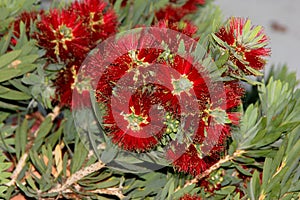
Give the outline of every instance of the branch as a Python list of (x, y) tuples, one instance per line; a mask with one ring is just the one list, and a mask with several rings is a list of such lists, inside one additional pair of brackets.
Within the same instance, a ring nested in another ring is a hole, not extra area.
[[(240, 157), (246, 151), (242, 150), (238, 150), (232, 155), (228, 155), (223, 158), (202, 173), (198, 175), (191, 180), (187, 181), (185, 185), (184, 185), (182, 189), (187, 187), (193, 184), (195, 184), (199, 182), (202, 179), (206, 177), (212, 173), (214, 171), (220, 168), (222, 164), (223, 164), (232, 160), (236, 158), (236, 157)], [(175, 191), (175, 192), (179, 190), (180, 188), (179, 186)]]
[(112, 195), (116, 196), (120, 199), (123, 199), (125, 197), (121, 191), (121, 188), (108, 188), (106, 189), (98, 189), (94, 191), (93, 192), (93, 193), (104, 194)]
[[(112, 195), (118, 197), (120, 199), (126, 198), (125, 197), (122, 192), (123, 187), (121, 182), (119, 186), (119, 187), (100, 189), (92, 190), (91, 192), (89, 189), (88, 193), (89, 192), (97, 194), (101, 194)], [(63, 191), (63, 194), (66, 196), (70, 195), (70, 196), (74, 198), (73, 193), (74, 195), (74, 191), (71, 189), (67, 189)], [(82, 186), (78, 185), (74, 185), (74, 188), (78, 191), (83, 191)]]
[(70, 176), (67, 180), (63, 185), (60, 184), (56, 186), (56, 188), (50, 190), (48, 193), (61, 193), (63, 192), (72, 185), (86, 176), (90, 174), (99, 170), (105, 166), (105, 165), (103, 162), (99, 161), (95, 163), (78, 171)]
[[(17, 164), (15, 169), (12, 174), (10, 178), (12, 179), (5, 185), (9, 187), (15, 184), (18, 177), (26, 163), (26, 161), (28, 157), (28, 152), (25, 152), (21, 157)], [(51, 116), (52, 121), (59, 115), (60, 109), (57, 105), (53, 110), (52, 113), (49, 113), (48, 116)], [(40, 129), (37, 129), (34, 134), (35, 138), (36, 137), (39, 130)], [(45, 119), (40, 115), (37, 116), (43, 121)], [(33, 145), (30, 142), (29, 146)], [(31, 148), (26, 148), (29, 149)]]
[(12, 174), (10, 178), (12, 179), (7, 183), (6, 182), (6, 186), (10, 187), (10, 186), (14, 185), (18, 177), (26, 163), (27, 157), (28, 157), (28, 153), (26, 152), (25, 152), (20, 159), (17, 164), (15, 169)]

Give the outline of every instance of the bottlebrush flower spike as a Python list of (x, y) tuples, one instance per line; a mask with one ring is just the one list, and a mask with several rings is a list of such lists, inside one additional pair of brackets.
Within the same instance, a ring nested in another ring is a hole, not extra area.
[[(172, 4), (168, 4), (166, 7), (161, 9), (155, 13), (157, 20), (169, 20), (173, 22), (177, 22), (179, 21), (188, 14), (190, 14), (196, 11), (197, 10), (197, 6), (206, 4), (205, 3), (205, 0), (187, 0), (185, 4), (183, 6), (179, 7), (173, 6)], [(178, 1), (176, 0), (169, 0), (173, 3), (175, 3)]]
[[(57, 77), (54, 82), (54, 85), (56, 89), (55, 93), (55, 101), (58, 102), (61, 107), (66, 106), (64, 107), (80, 108), (83, 106), (89, 106), (90, 104), (90, 98), (88, 85), (88, 81), (88, 77), (86, 81), (87, 82), (86, 86), (84, 81), (78, 81), (79, 78), (78, 75), (79, 66), (75, 65), (70, 65), (72, 66), (67, 66), (66, 68), (61, 70), (58, 74)], [(82, 83), (78, 85), (78, 82)]]
[(80, 19), (90, 34), (90, 48), (94, 48), (98, 42), (105, 39), (116, 32), (117, 28), (117, 17), (114, 11), (110, 8), (109, 8), (107, 3), (103, 0), (87, 0), (80, 2), (76, 1), (71, 4), (70, 11), (75, 12), (80, 18)]
[[(25, 32), (27, 37), (30, 38), (31, 34), (30, 36), (32, 30), (31, 29), (31, 25), (37, 20), (38, 12), (34, 11), (28, 12), (24, 11), (26, 12), (21, 13), (16, 19), (13, 23), (13, 33), (16, 38), (19, 38), (20, 36), (20, 23), (23, 22), (25, 26)], [(15, 45), (17, 41), (16, 40), (15, 38), (12, 38), (12, 44)], [(40, 14), (44, 12), (42, 11), (41, 11)]]
[(60, 106), (65, 106), (69, 107), (71, 105), (73, 88), (74, 81), (78, 71), (79, 67), (75, 65), (70, 66), (72, 67), (67, 67), (66, 69), (62, 69), (58, 74), (54, 82), (54, 85), (56, 89), (56, 101), (59, 102)]
[[(192, 144), (187, 148), (179, 144), (175, 144), (175, 151), (169, 151), (168, 156), (170, 160), (174, 160), (173, 165), (177, 171), (184, 172), (194, 175), (198, 175), (209, 168), (212, 165), (217, 162), (225, 148), (226, 141), (231, 134), (231, 125), (239, 125), (239, 112), (234, 111), (241, 103), (241, 98), (244, 93), (244, 91), (237, 82), (226, 82), (224, 87), (226, 95), (225, 99), (221, 96), (214, 97), (224, 103), (216, 104), (210, 104), (209, 94), (209, 90), (201, 90), (199, 94), (203, 98), (199, 98), (199, 108), (202, 114), (199, 118), (199, 122), (198, 129), (194, 136)], [(213, 88), (215, 95), (222, 92), (218, 92), (219, 88), (217, 86)], [(178, 158), (178, 152), (180, 155), (180, 152), (186, 152)], [(203, 89), (203, 84), (202, 87), (198, 87)], [(187, 149), (180, 149), (185, 148)]]
[(114, 99), (114, 105), (119, 105), (119, 107), (112, 109), (110, 104), (108, 104), (108, 114), (104, 116), (105, 129), (112, 138), (113, 142), (121, 147), (126, 150), (141, 152), (143, 152), (153, 148), (158, 144), (163, 135), (167, 130), (168, 126), (162, 123), (161, 119), (167, 117), (161, 107), (154, 105), (160, 104), (167, 110), (169, 109), (166, 104), (162, 103), (162, 98), (172, 98), (172, 95), (169, 93), (164, 93), (165, 96), (158, 98), (154, 91), (150, 90), (141, 89), (131, 96), (130, 101), (128, 106), (126, 106), (127, 102), (125, 104), (123, 97), (128, 95), (123, 93), (121, 95)]
[(179, 199), (180, 200), (202, 200), (202, 198), (195, 195), (186, 194)]
[[(162, 118), (166, 118), (166, 114), (159, 107), (155, 107), (155, 105), (159, 104), (166, 110), (175, 113), (178, 103), (170, 91), (164, 89), (154, 85), (149, 85), (144, 88), (140, 88), (133, 94), (125, 88), (121, 88), (119, 93), (115, 88), (115, 83), (128, 87), (135, 85), (136, 80), (132, 79), (124, 83), (120, 80), (126, 73), (128, 74), (133, 73), (134, 70), (140, 68), (145, 68), (156, 61), (160, 55), (158, 50), (154, 49), (139, 49), (141, 50), (131, 51), (115, 60), (115, 62), (109, 65), (98, 82), (96, 94), (96, 98), (99, 103), (105, 104), (107, 111), (103, 119), (103, 125), (107, 134), (111, 136), (114, 143), (126, 150), (141, 152), (147, 151), (157, 145), (167, 129), (167, 125), (163, 125)], [(174, 100), (172, 105), (167, 104), (172, 100)], [(118, 109), (111, 105), (118, 105)], [(129, 106), (128, 103), (128, 99), (130, 99)], [(146, 74), (141, 72), (140, 72), (140, 74)]]
[(41, 20), (37, 23), (37, 27), (39, 32), (35, 34), (38, 41), (38, 45), (46, 50), (46, 56), (54, 61), (63, 61), (67, 63), (75, 60), (79, 63), (83, 60), (90, 49), (88, 48), (89, 40), (89, 33), (83, 25), (82, 21), (78, 20), (78, 16), (74, 13), (66, 10), (59, 11), (55, 9), (51, 10), (49, 14), (42, 15)]
[(187, 36), (192, 37), (196, 34), (197, 30), (197, 27), (190, 22), (188, 21), (173, 22), (168, 20), (162, 20), (158, 22), (157, 26), (161, 28), (168, 28), (173, 30), (176, 31), (180, 32), (187, 35)]
[(229, 71), (241, 76), (240, 71), (247, 75), (262, 75), (258, 70), (262, 70), (266, 62), (263, 57), (270, 55), (270, 49), (266, 47), (268, 44), (268, 39), (263, 30), (261, 26), (251, 26), (251, 21), (241, 18), (236, 18), (232, 17), (226, 25), (220, 28), (220, 30), (215, 34), (214, 38), (219, 46), (224, 50), (229, 52), (229, 59), (234, 66)]

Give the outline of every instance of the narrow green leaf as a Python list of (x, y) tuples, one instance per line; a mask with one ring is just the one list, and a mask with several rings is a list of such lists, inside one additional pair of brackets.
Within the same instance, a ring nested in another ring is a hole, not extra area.
[(2, 69), (0, 75), (0, 82), (3, 82), (11, 79), (17, 76), (18, 76), (18, 75), (21, 71), (17, 69), (13, 68), (10, 68), (6, 69)]
[(253, 174), (253, 175), (250, 182), (249, 193), (250, 193), (249, 196), (251, 200), (257, 200), (260, 193), (259, 175), (259, 172), (256, 170)]
[(234, 192), (236, 188), (235, 186), (226, 186), (224, 187), (223, 187), (219, 190), (215, 191), (216, 194), (225, 195), (226, 195), (230, 194)]
[(17, 128), (15, 138), (15, 147), (17, 159), (19, 160), (21, 156), (22, 155), (24, 154), (27, 142), (27, 135), (28, 123), (27, 119), (24, 119), (21, 125)]
[(21, 92), (14, 90), (1, 86), (0, 87), (0, 98), (11, 100), (26, 100), (31, 99), (31, 96), (22, 92)]
[(178, 192), (173, 193), (172, 197), (173, 199), (177, 199), (181, 197), (185, 194), (191, 193), (190, 192), (194, 187), (195, 189), (195, 184), (192, 184), (184, 188), (177, 191)]
[(249, 20), (247, 20), (243, 27), (243, 33), (247, 34), (250, 30), (251, 28), (251, 21)]
[(39, 173), (40, 172), (42, 174), (46, 173), (47, 167), (45, 164), (44, 160), (43, 160), (44, 158), (39, 156), (37, 152), (32, 149), (29, 151), (29, 155), (31, 162), (32, 160), (32, 163)]
[(27, 176), (26, 180), (30, 187), (36, 191), (38, 190), (37, 186), (36, 186), (34, 181), (31, 176)]
[(264, 190), (266, 187), (269, 181), (271, 175), (270, 171), (271, 173), (271, 168), (273, 167), (272, 164), (273, 159), (271, 158), (266, 158), (264, 164), (263, 170), (262, 183), (262, 189)]
[(22, 182), (16, 181), (16, 186), (17, 184), (18, 188), (22, 190), (22, 192), (24, 192), (27, 197), (34, 197), (37, 195), (35, 194), (30, 193), (26, 186), (21, 183)]
[(0, 69), (6, 66), (12, 62), (20, 55), (22, 51), (20, 50), (14, 50), (16, 51), (12, 51), (1, 56), (0, 57)]
[(220, 46), (225, 47), (227, 46), (224, 41), (223, 41), (217, 36), (213, 33), (211, 35), (212, 37)]
[(97, 188), (99, 189), (113, 187), (119, 184), (119, 180), (114, 177), (113, 177), (109, 179), (101, 182), (96, 185)]
[(168, 187), (169, 189), (172, 182), (174, 182), (174, 178), (173, 177), (169, 178), (169, 179), (164, 188), (163, 188), (161, 193), (159, 197), (161, 199), (166, 199), (168, 195), (169, 191)]
[(251, 173), (239, 165), (237, 165), (235, 166), (238, 171), (244, 175), (248, 176), (252, 176), (252, 173)]
[(21, 107), (11, 104), (0, 101), (0, 108), (2, 108), (12, 110), (19, 110), (20, 108)]
[(8, 82), (17, 89), (26, 94), (30, 95), (30, 89), (22, 84), (20, 79), (12, 79), (14, 80), (9, 80)]
[(70, 170), (72, 174), (79, 170), (82, 166), (86, 159), (88, 154), (88, 151), (85, 146), (81, 141), (80, 139), (77, 139), (77, 141), (75, 145), (75, 148), (72, 160), (71, 161), (71, 168)]
[(36, 135), (37, 135), (37, 136), (34, 141), (34, 143), (32, 149), (36, 151), (38, 150), (44, 141), (44, 139), (46, 136), (50, 131), (53, 125), (52, 120), (50, 116), (48, 116), (43, 122), (40, 126), (38, 131)]
[[(11, 40), (12, 34), (13, 33), (11, 29), (9, 32), (9, 33), (2, 37), (0, 41), (0, 47), (1, 47), (0, 51), (0, 55), (3, 55), (7, 50)], [(0, 12), (1, 14), (1, 10)]]

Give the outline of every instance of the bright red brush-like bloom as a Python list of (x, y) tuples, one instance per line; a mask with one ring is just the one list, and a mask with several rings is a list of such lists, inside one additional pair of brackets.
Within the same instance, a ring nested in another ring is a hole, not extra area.
[[(171, 150), (167, 153), (170, 160), (174, 160), (173, 165), (178, 171), (185, 172), (195, 175), (200, 174), (216, 162), (224, 150), (227, 138), (230, 137), (230, 124), (238, 125), (239, 121), (239, 113), (232, 111), (241, 104), (241, 97), (244, 93), (244, 91), (237, 82), (226, 82), (224, 88), (225, 96), (217, 95), (222, 93), (218, 84), (210, 84), (210, 91), (205, 84), (209, 84), (209, 79), (201, 79), (199, 75), (191, 73), (190, 79), (193, 83), (197, 83), (195, 80), (199, 81), (194, 87), (193, 89), (198, 98), (199, 108), (201, 114), (198, 120), (199, 121), (198, 128), (193, 138), (193, 143), (187, 147), (176, 144), (174, 149), (176, 149), (175, 151)], [(214, 98), (220, 100), (217, 102), (211, 103), (211, 95), (214, 95)], [(179, 69), (185, 71), (190, 68), (188, 67), (180, 68)], [(182, 152), (186, 152), (185, 153), (181, 155)]]
[[(115, 13), (108, 7), (107, 3), (101, 0), (87, 0), (82, 2), (74, 1), (68, 9), (60, 11), (56, 10), (51, 10), (49, 14), (43, 14), (41, 20), (37, 24), (39, 32), (35, 34), (39, 45), (46, 50), (46, 56), (53, 62), (62, 61), (66, 63), (66, 68), (60, 71), (54, 84), (56, 87), (56, 100), (63, 106), (71, 107), (72, 95), (79, 91), (71, 87), (79, 67), (91, 49), (95, 47), (100, 41), (105, 39), (116, 32), (117, 20)], [(73, 103), (78, 102), (73, 99)]]
[(73, 92), (72, 86), (74, 82), (74, 79), (77, 74), (78, 69), (79, 67), (75, 65), (71, 66), (73, 67), (67, 67), (66, 69), (62, 69), (58, 74), (54, 82), (54, 85), (56, 89), (56, 101), (62, 106), (69, 106), (71, 105), (72, 97), (72, 90)]
[[(123, 0), (121, 3), (121, 7), (125, 7), (127, 4), (128, 0)], [(116, 0), (109, 0), (109, 1), (113, 6), (116, 2)]]
[(202, 198), (195, 195), (186, 194), (179, 199), (180, 200), (202, 200)]
[(67, 66), (66, 68), (61, 70), (58, 74), (56, 80), (55, 78), (54, 85), (56, 89), (55, 99), (56, 103), (57, 101), (61, 107), (65, 106), (66, 107), (78, 108), (82, 108), (82, 106), (89, 106), (90, 104), (89, 84), (89, 80), (87, 78), (86, 84), (83, 84), (86, 82), (82, 81), (78, 81), (78, 74), (79, 66), (75, 65), (70, 65), (72, 66)]
[[(108, 104), (108, 114), (104, 117), (103, 124), (105, 124), (106, 131), (112, 136), (112, 141), (120, 146), (126, 150), (141, 152), (151, 149), (158, 144), (163, 135), (167, 130), (167, 126), (160, 120), (166, 117), (166, 112), (161, 108), (164, 107), (168, 111), (167, 105), (161, 102), (159, 98), (152, 92), (156, 91), (152, 89), (148, 91), (142, 90), (138, 90), (134, 95), (121, 93), (122, 95), (118, 96), (112, 100), (114, 105), (118, 105), (118, 107), (113, 109)], [(123, 97), (129, 95), (131, 95), (129, 105), (127, 105), (126, 98)], [(164, 95), (172, 98), (173, 95), (164, 93)], [(161, 99), (165, 97), (160, 96)]]
[[(38, 14), (44, 13), (42, 12), (44, 11), (36, 12), (38, 11), (33, 11), (29, 12), (25, 11), (26, 12), (23, 12), (15, 18), (15, 20), (9, 25), (13, 27), (13, 36), (11, 39), (10, 44), (14, 47), (17, 43), (21, 33), (20, 26), (21, 22), (24, 24), (25, 28), (25, 32), (24, 32), (28, 40), (29, 39), (30, 39), (32, 35), (31, 36), (33, 29), (34, 25), (37, 19)], [(13, 50), (9, 47), (8, 50), (9, 51)]]
[(167, 152), (169, 159), (174, 160), (173, 163), (174, 166), (177, 171), (189, 173), (196, 176), (200, 174), (206, 170), (215, 163), (217, 162), (225, 148), (226, 141), (229, 136), (230, 138), (230, 122), (226, 122), (229, 124), (224, 124), (218, 123), (214, 121), (213, 117), (209, 117), (208, 120), (200, 119), (198, 129), (194, 137), (193, 143), (187, 148), (185, 146), (175, 145), (175, 151), (171, 150)]
[(205, 0), (188, 0), (183, 6), (182, 8), (185, 10), (187, 10), (191, 12), (195, 11), (197, 10), (197, 6), (202, 5), (206, 4), (205, 3)]
[[(179, 7), (177, 5), (177, 7), (170, 4), (169, 4), (164, 8), (161, 9), (155, 13), (157, 20), (168, 20), (173, 22), (177, 22), (179, 21), (188, 14), (190, 14), (196, 11), (197, 10), (197, 6), (206, 4), (204, 0), (188, 0), (183, 6)], [(176, 3), (176, 1), (173, 1), (171, 2)]]
[(80, 2), (76, 1), (71, 5), (70, 10), (71, 12), (75, 12), (79, 17), (85, 27), (90, 34), (90, 48), (94, 48), (98, 43), (98, 42), (107, 38), (111, 35), (115, 33), (117, 28), (117, 17), (113, 10), (109, 8), (106, 2), (102, 0), (87, 0)]
[(158, 22), (157, 26), (161, 28), (168, 28), (181, 33), (185, 34), (190, 37), (193, 37), (194, 35), (197, 31), (197, 27), (188, 21), (173, 22), (168, 20), (163, 20)]
[(36, 35), (39, 45), (47, 51), (45, 55), (53, 61), (58, 61), (60, 60), (66, 63), (71, 63), (76, 62), (79, 66), (89, 51), (97, 45), (100, 41), (105, 39), (116, 32), (117, 24), (117, 18), (112, 9), (108, 8), (107, 3), (101, 0), (87, 0), (80, 2), (76, 1), (72, 3), (69, 9), (59, 11), (57, 10), (51, 10), (49, 14), (42, 15), (42, 19), (36, 24), (39, 31)]
[[(104, 127), (107, 133), (112, 137), (112, 141), (126, 150), (142, 152), (150, 149), (157, 145), (165, 132), (166, 132), (167, 126), (162, 123), (162, 118), (166, 117), (166, 111), (175, 111), (178, 104), (171, 93), (166, 89), (159, 87), (156, 85), (149, 85), (139, 89), (136, 91), (130, 91), (130, 87), (133, 87), (137, 81), (135, 78), (126, 80), (119, 80), (126, 74), (140, 74), (144, 74), (143, 71), (148, 66), (156, 61), (160, 55), (158, 50), (154, 49), (139, 49), (141, 50), (131, 51), (117, 59), (114, 63), (110, 64), (104, 72), (98, 83), (96, 94), (97, 101), (106, 105), (107, 113), (103, 118)], [(116, 83), (123, 86), (123, 88), (115, 90)], [(173, 99), (173, 106), (168, 106), (166, 103)], [(161, 108), (156, 106), (161, 104)], [(113, 106), (117, 104), (117, 108)]]
[[(25, 26), (25, 32), (27, 37), (30, 38), (31, 31), (31, 26), (37, 19), (37, 17), (39, 13), (35, 11), (31, 11), (33, 12), (24, 12), (19, 15), (13, 23), (13, 28), (14, 26), (13, 33), (16, 38), (19, 38), (20, 36), (20, 23), (23, 22)], [(16, 42), (16, 41), (13, 37), (12, 42), (15, 46)], [(42, 13), (41, 11), (40, 14)]]
[[(260, 70), (264, 68), (266, 61), (262, 58), (270, 55), (270, 49), (265, 47), (268, 45), (268, 39), (263, 30), (260, 26), (251, 26), (250, 21), (242, 18), (231, 18), (228, 23), (217, 32), (216, 35), (218, 37), (229, 46), (229, 48), (225, 45), (218, 43), (222, 48), (228, 50), (230, 54), (229, 60), (235, 65), (243, 72), (247, 75), (256, 75), (258, 74), (256, 70)], [(238, 70), (232, 69), (230, 70), (234, 72), (239, 74)]]
[(46, 56), (52, 60), (56, 61), (60, 60), (69, 63), (75, 61), (79, 63), (82, 62), (89, 50), (88, 46), (89, 42), (89, 34), (85, 27), (79, 19), (77, 14), (67, 10), (59, 11), (55, 9), (51, 10), (49, 14), (42, 15), (41, 21), (37, 22), (37, 27), (39, 32), (35, 34), (38, 41), (38, 45), (46, 50)]

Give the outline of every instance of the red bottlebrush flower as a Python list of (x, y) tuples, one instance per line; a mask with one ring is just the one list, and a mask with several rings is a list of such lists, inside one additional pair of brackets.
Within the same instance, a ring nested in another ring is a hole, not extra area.
[(205, 4), (205, 0), (188, 0), (183, 6), (182, 8), (191, 12), (194, 11), (198, 10), (197, 9), (198, 4), (199, 5), (203, 5)]
[(234, 81), (228, 81), (230, 82), (225, 82), (224, 87), (225, 87), (226, 97), (226, 106), (227, 110), (229, 110), (235, 108), (240, 105), (241, 105), (241, 97), (244, 95), (245, 91), (240, 85), (238, 82)]
[[(31, 30), (31, 25), (37, 20), (38, 12), (34, 11), (30, 12), (24, 12), (19, 15), (13, 23), (13, 33), (16, 38), (19, 38), (20, 36), (20, 23), (23, 22), (25, 26), (25, 32), (27, 37), (30, 38)], [(42, 13), (41, 11), (40, 14)], [(13, 40), (12, 42), (14, 43)]]
[(56, 99), (62, 107), (65, 106), (69, 107), (71, 106), (72, 98), (72, 93), (74, 88), (73, 86), (79, 67), (75, 65), (71, 66), (73, 67), (67, 67), (66, 69), (62, 69), (58, 74), (55, 80), (54, 85), (56, 89)]
[[(205, 161), (205, 160), (201, 158), (201, 152), (197, 151), (197, 150), (193, 144), (189, 146), (187, 150), (183, 149), (185, 145), (176, 146), (176, 152), (171, 151), (167, 152), (169, 158), (172, 159), (174, 158), (173, 165), (177, 171), (181, 172), (185, 172), (189, 173), (193, 175), (197, 175), (201, 173), (210, 167)], [(178, 159), (178, 157), (177, 152), (181, 154), (182, 154)], [(181, 153), (184, 152), (183, 154)]]
[[(123, 101), (127, 99), (123, 97), (132, 95), (127, 93), (127, 95), (122, 92), (122, 96), (118, 96), (112, 100), (112, 105), (118, 105), (118, 107), (113, 109), (108, 105), (109, 109), (108, 114), (104, 118), (104, 122), (106, 130), (112, 138), (112, 141), (120, 146), (126, 150), (141, 152), (151, 149), (158, 144), (163, 135), (166, 131), (167, 127), (161, 120), (161, 119), (165, 118), (165, 113), (163, 109), (158, 106), (153, 106), (160, 103), (156, 97), (156, 96), (152, 94), (152, 91), (148, 91), (144, 92), (142, 90), (138, 90), (137, 92), (130, 97), (130, 101), (128, 106), (125, 105), (128, 103)], [(167, 105), (161, 105), (165, 107)]]
[(157, 20), (170, 20), (176, 22), (180, 21), (185, 15), (185, 14), (182, 9), (178, 8), (174, 8), (173, 6), (169, 5), (168, 4), (165, 8), (161, 9), (155, 13)]
[[(98, 83), (96, 94), (97, 101), (105, 104), (107, 108), (107, 112), (103, 120), (104, 127), (107, 133), (112, 137), (112, 141), (126, 150), (142, 152), (150, 149), (156, 146), (163, 135), (167, 130), (167, 125), (164, 124), (162, 119), (166, 118), (166, 112), (177, 111), (178, 102), (167, 88), (163, 88), (156, 85), (149, 85), (139, 89), (132, 94), (133, 91), (130, 91), (130, 87), (134, 86), (137, 82), (138, 77), (132, 79), (126, 80), (121, 79), (125, 74), (134, 76), (134, 74), (146, 74), (147, 66), (149, 66), (157, 60), (160, 54), (158, 50), (154, 49), (139, 49), (141, 50), (131, 51), (115, 60), (104, 72)], [(160, 104), (164, 109), (154, 106)], [(115, 88), (115, 83), (118, 83), (118, 87)], [(121, 84), (124, 88), (119, 88)], [(172, 101), (171, 105), (167, 104)], [(127, 104), (130, 99), (129, 105)]]
[(213, 183), (212, 184), (211, 179), (207, 178), (208, 179), (203, 179), (199, 181), (199, 184), (202, 189), (203, 187), (205, 191), (210, 193), (214, 193), (216, 191), (220, 190), (221, 188), (222, 187), (220, 182), (215, 179), (214, 180), (213, 182), (217, 182), (218, 183)]
[(71, 6), (70, 10), (78, 15), (80, 19), (90, 34), (90, 48), (94, 48), (98, 42), (107, 38), (112, 34), (116, 33), (117, 25), (117, 17), (113, 10), (109, 8), (106, 2), (102, 0), (86, 0), (82, 2), (75, 1)]
[(194, 195), (186, 194), (179, 199), (180, 200), (202, 200), (202, 198), (201, 197)]
[(188, 14), (190, 14), (196, 11), (198, 5), (204, 5), (206, 1), (202, 0), (189, 0), (181, 7), (171, 6), (173, 5), (169, 4), (164, 8), (161, 9), (155, 13), (157, 20), (168, 20), (172, 22), (177, 22), (179, 21)]
[(194, 37), (193, 36), (197, 31), (197, 27), (191, 23), (187, 21), (174, 22), (166, 20), (163, 20), (158, 22), (157, 26), (161, 28), (168, 28), (181, 33), (185, 34), (190, 37)]
[(230, 129), (229, 125), (215, 124), (210, 124), (209, 126), (202, 121), (200, 121), (199, 127), (195, 136), (193, 144), (190, 144), (188, 148), (184, 147), (187, 145), (182, 145), (176, 144), (174, 149), (176, 151), (170, 150), (167, 153), (168, 158), (173, 161), (173, 165), (177, 171), (183, 172), (191, 174), (195, 176), (200, 174), (217, 162), (221, 154), (224, 150), (225, 146), (225, 142), (230, 135)]
[[(231, 18), (228, 23), (228, 24), (221, 28), (216, 34), (216, 36), (228, 45), (225, 45), (219, 42), (217, 43), (224, 49), (230, 52), (230, 56), (229, 60), (243, 72), (247, 75), (256, 75), (260, 74), (256, 71), (263, 69), (266, 62), (263, 57), (270, 55), (270, 49), (265, 47), (268, 45), (268, 41), (267, 37), (260, 26), (251, 26), (251, 22), (242, 18)], [(232, 69), (230, 70), (238, 74), (238, 70)]]
[(66, 10), (59, 11), (54, 9), (55, 10), (51, 10), (49, 14), (42, 15), (41, 21), (37, 22), (37, 27), (39, 32), (35, 34), (38, 41), (38, 45), (46, 50), (46, 56), (55, 61), (61, 60), (68, 63), (69, 62), (75, 61), (79, 62), (83, 60), (90, 49), (88, 48), (89, 40), (89, 34), (85, 27), (82, 23), (78, 18), (77, 14), (71, 12)]
[[(82, 84), (83, 83), (85, 83), (83, 81), (78, 81), (78, 73), (79, 67), (76, 65), (72, 65), (71, 67), (67, 67), (59, 72), (55, 80), (54, 85), (56, 89), (56, 92), (55, 101), (58, 102), (61, 107), (66, 106), (64, 107), (80, 108), (83, 106), (89, 106), (90, 104), (90, 96), (88, 87), (89, 85), (89, 81), (86, 85)], [(78, 82), (82, 83), (78, 85)]]
[[(168, 152), (169, 159), (174, 160), (173, 164), (178, 171), (186, 172), (194, 175), (198, 175), (207, 169), (216, 162), (224, 150), (226, 141), (230, 134), (230, 124), (238, 125), (238, 114), (231, 110), (240, 105), (242, 96), (244, 91), (237, 82), (229, 82), (225, 83), (225, 95), (217, 96), (222, 93), (218, 84), (214, 85), (214, 84), (209, 85), (209, 78), (204, 79), (195, 72), (192, 71), (193, 67), (180, 64), (176, 67), (179, 72), (186, 72), (190, 71), (188, 78), (194, 85), (193, 90), (196, 94), (199, 105), (199, 109), (202, 114), (199, 118), (198, 128), (193, 139), (193, 144), (190, 145), (185, 153), (176, 160), (176, 156), (186, 150), (184, 150), (175, 152), (171, 151)], [(215, 95), (214, 99), (219, 99), (218, 102), (211, 103), (211, 95)], [(175, 61), (173, 62), (179, 64), (181, 62)], [(210, 87), (210, 91), (208, 88), (207, 83)], [(174, 149), (178, 149), (177, 145)], [(234, 122), (230, 121), (234, 119)]]
[[(121, 3), (121, 7), (125, 7), (127, 5), (127, 1), (129, 0), (123, 0)], [(109, 0), (109, 1), (113, 6), (116, 2), (116, 0)]]

